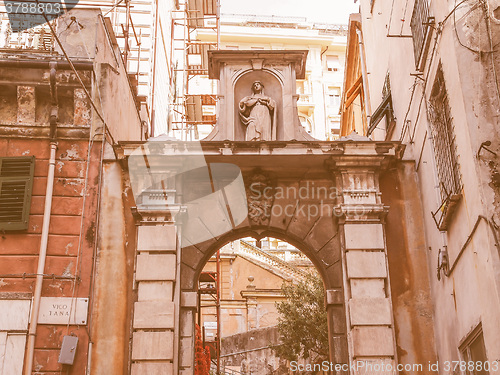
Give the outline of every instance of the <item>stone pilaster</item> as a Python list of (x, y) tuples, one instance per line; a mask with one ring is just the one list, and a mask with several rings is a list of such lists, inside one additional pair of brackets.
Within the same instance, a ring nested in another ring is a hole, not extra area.
[(33, 125), (36, 119), (35, 116), (36, 111), (35, 86), (17, 86), (17, 123), (28, 124)]
[(89, 126), (91, 122), (91, 109), (90, 104), (87, 99), (84, 89), (74, 89), (74, 125), (83, 126)]
[[(378, 173), (381, 167), (380, 157), (375, 157), (371, 160), (359, 158), (355, 164), (350, 160), (337, 162), (334, 171), (339, 189), (340, 201), (335, 213), (340, 217), (340, 230), (343, 235), (342, 251), (348, 338), (349, 354), (352, 375), (377, 374), (395, 374), (397, 359), (389, 282), (388, 267), (384, 230), (384, 219), (387, 209), (382, 205), (378, 183)], [(335, 299), (332, 291), (332, 304)]]
[(180, 325), (179, 341), (180, 341), (179, 369), (179, 373), (183, 375), (192, 375), (194, 372), (194, 362), (195, 334), (194, 330), (196, 313), (198, 306), (198, 293), (195, 291), (181, 291)]
[(135, 284), (138, 294), (137, 302), (135, 302), (133, 314), (132, 358), (131, 375), (169, 375), (174, 373), (174, 365), (176, 356), (178, 352), (177, 344), (179, 337), (177, 326), (174, 285), (177, 276), (177, 240), (176, 227), (171, 223), (156, 223), (156, 225), (141, 225), (137, 227), (137, 251), (135, 273)]

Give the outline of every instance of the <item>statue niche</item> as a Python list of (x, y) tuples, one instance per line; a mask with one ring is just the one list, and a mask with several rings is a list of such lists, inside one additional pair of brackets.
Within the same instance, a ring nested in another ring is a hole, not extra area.
[(203, 141), (241, 141), (252, 142), (295, 141), (315, 141), (301, 126), (298, 114), (296, 88), (296, 79), (305, 79), (306, 50), (209, 50), (209, 78), (219, 80), (217, 110), (217, 122), (211, 133)]
[(264, 86), (261, 81), (255, 81), (252, 85), (252, 95), (242, 98), (239, 103), (239, 114), (242, 122), (246, 129), (245, 141), (263, 141), (276, 140), (276, 135), (277, 117), (276, 102), (271, 98), (264, 94)]

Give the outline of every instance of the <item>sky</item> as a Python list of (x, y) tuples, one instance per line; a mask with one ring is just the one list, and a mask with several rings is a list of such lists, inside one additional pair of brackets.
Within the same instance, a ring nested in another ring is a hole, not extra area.
[(342, 24), (347, 24), (349, 13), (358, 13), (359, 5), (359, 0), (355, 5), (354, 0), (221, 0), (221, 13), (232, 14), (249, 14), (253, 15), (306, 17), (311, 22), (319, 23)]

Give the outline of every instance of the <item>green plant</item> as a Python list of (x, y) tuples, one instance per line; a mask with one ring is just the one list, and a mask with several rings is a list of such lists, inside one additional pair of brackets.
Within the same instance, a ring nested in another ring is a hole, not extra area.
[(282, 284), (282, 291), (286, 299), (275, 304), (279, 314), (277, 327), (280, 335), (280, 339), (282, 344), (274, 349), (278, 356), (289, 361), (297, 361), (300, 357), (306, 360), (310, 358), (315, 363), (328, 359), (329, 349), (327, 315), (325, 305), (325, 294), (323, 282), (318, 274), (312, 274), (304, 281), (300, 281), (293, 283), (289, 282)]

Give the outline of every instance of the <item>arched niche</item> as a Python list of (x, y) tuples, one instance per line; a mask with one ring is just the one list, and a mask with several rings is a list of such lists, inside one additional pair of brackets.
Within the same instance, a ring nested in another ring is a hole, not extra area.
[(276, 103), (276, 124), (273, 124), (276, 128), (277, 139), (272, 140), (278, 140), (283, 139), (283, 89), (282, 84), (278, 78), (273, 74), (265, 70), (251, 70), (238, 77), (234, 86), (234, 110), (235, 140), (245, 140), (246, 129), (241, 120), (239, 113), (239, 103), (244, 97), (252, 95), (252, 84), (256, 81), (260, 81), (264, 86), (264, 94), (273, 99)]

